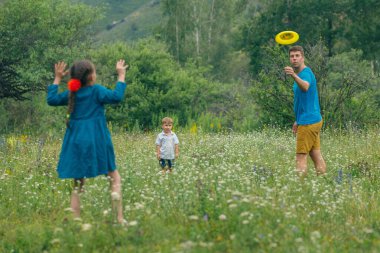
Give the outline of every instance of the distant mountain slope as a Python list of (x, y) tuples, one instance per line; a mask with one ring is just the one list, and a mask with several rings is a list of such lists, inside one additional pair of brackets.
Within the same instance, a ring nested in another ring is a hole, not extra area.
[(106, 43), (116, 41), (131, 41), (148, 36), (153, 34), (155, 27), (160, 23), (161, 17), (160, 0), (78, 0), (81, 2), (94, 6), (105, 6), (105, 17), (95, 26), (97, 31), (96, 39), (98, 43)]

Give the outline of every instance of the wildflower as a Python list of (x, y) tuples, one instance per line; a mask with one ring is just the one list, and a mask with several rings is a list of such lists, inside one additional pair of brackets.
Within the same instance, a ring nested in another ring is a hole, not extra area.
[(237, 206), (237, 204), (231, 204), (230, 203), (229, 208), (233, 209), (231, 208), (236, 208)]
[(193, 242), (191, 241), (187, 241), (183, 243), (181, 243), (181, 247), (185, 249), (188, 249), (193, 247), (197, 245)]
[(190, 220), (197, 221), (199, 219), (198, 216), (194, 215), (190, 215), (189, 218)]
[(133, 205), (135, 205), (135, 209), (137, 210), (142, 209), (144, 209), (144, 204), (143, 203), (139, 203), (137, 202)]
[(56, 238), (52, 240), (49, 242), (52, 244), (59, 244), (60, 243), (60, 239)]
[(58, 227), (54, 229), (54, 234), (58, 233), (63, 232), (63, 229), (59, 227)]
[(129, 224), (129, 226), (135, 226), (139, 223), (136, 221), (130, 221)]
[(374, 229), (369, 228), (364, 228), (363, 231), (368, 234), (375, 232), (372, 230)]
[(244, 217), (250, 215), (250, 212), (246, 211), (244, 212), (243, 212), (239, 215), (242, 217)]
[(87, 223), (86, 224), (82, 224), (81, 228), (82, 230), (83, 231), (87, 231), (91, 229), (92, 225)]
[(222, 214), (218, 217), (220, 218), (218, 219), (223, 221), (227, 219), (227, 216), (223, 214)]
[(190, 133), (192, 134), (196, 134), (198, 131), (196, 123), (194, 123), (190, 129)]
[(206, 248), (210, 248), (214, 245), (213, 244), (212, 242), (207, 243), (207, 242), (200, 241), (202, 242), (199, 242), (199, 246)]
[(235, 191), (232, 193), (233, 199), (237, 200), (235, 199), (240, 199), (243, 194), (242, 193), (238, 191)]
[(319, 239), (320, 237), (321, 239), (321, 235), (319, 231), (314, 231), (311, 233), (311, 237)]
[(115, 192), (112, 192), (111, 195), (112, 200), (116, 201), (120, 200), (120, 197), (119, 193)]
[(313, 243), (317, 243), (318, 239), (322, 238), (321, 237), (321, 235), (319, 231), (313, 231), (312, 233), (311, 231), (310, 238)]
[(277, 243), (272, 243), (274, 242), (270, 243), (269, 247), (272, 248), (273, 248), (277, 247)]

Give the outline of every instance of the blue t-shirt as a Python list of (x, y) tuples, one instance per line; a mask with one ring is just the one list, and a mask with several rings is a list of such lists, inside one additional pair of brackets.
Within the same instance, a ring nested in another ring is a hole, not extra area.
[(298, 125), (304, 125), (313, 124), (321, 121), (322, 117), (320, 112), (320, 108), (318, 95), (317, 84), (316, 79), (312, 71), (309, 67), (305, 67), (298, 75), (298, 77), (305, 81), (307, 81), (310, 85), (308, 91), (302, 91), (298, 86), (295, 81), (293, 85), (294, 97), (294, 112), (296, 117), (296, 121)]

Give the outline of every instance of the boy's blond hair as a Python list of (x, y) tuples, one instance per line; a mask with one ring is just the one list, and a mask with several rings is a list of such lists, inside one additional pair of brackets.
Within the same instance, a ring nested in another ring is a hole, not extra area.
[(162, 124), (173, 124), (173, 119), (169, 117), (164, 117), (162, 120)]

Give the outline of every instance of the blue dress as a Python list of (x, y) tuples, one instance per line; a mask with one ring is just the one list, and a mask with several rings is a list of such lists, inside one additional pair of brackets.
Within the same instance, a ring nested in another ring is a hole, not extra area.
[[(70, 118), (69, 126), (66, 130), (63, 142), (57, 169), (59, 178), (72, 178), (76, 179), (94, 177), (105, 174), (116, 169), (115, 156), (111, 136), (106, 123), (104, 104), (118, 103), (122, 100), (125, 92), (126, 84), (122, 82), (117, 82), (115, 90), (111, 90), (97, 84), (92, 86), (87, 86), (80, 89), (76, 92), (74, 110)], [(47, 103), (52, 106), (60, 106), (67, 105), (69, 92), (58, 93), (58, 85), (48, 85)]]

